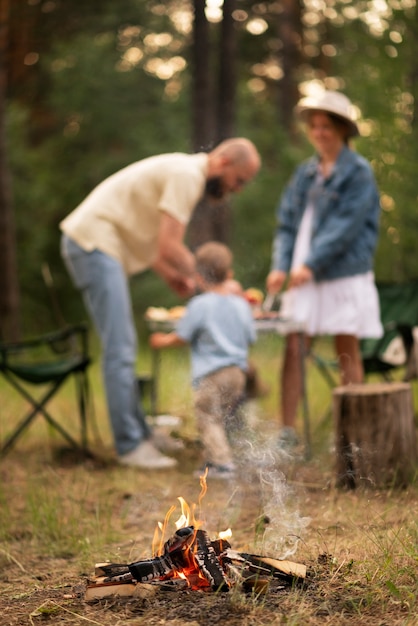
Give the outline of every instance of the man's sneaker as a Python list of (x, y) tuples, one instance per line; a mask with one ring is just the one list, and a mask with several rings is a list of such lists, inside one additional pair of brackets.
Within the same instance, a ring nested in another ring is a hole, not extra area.
[(177, 461), (170, 457), (165, 456), (158, 451), (151, 441), (145, 440), (138, 445), (135, 449), (118, 457), (118, 462), (123, 465), (149, 470), (160, 469), (167, 469), (175, 467), (177, 465)]
[(194, 477), (200, 477), (205, 475), (207, 469), (207, 478), (211, 478), (227, 480), (235, 478), (236, 474), (236, 466), (232, 463), (227, 464), (223, 465), (218, 465), (211, 463), (206, 463), (204, 467), (194, 472)]
[(280, 430), (279, 437), (277, 443), (278, 449), (283, 450), (289, 450), (295, 447), (299, 444), (299, 440), (295, 430), (293, 427), (285, 426)]

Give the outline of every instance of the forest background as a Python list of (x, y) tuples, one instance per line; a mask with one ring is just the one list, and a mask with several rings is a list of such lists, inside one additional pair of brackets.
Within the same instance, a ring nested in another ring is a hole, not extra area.
[[(200, 205), (187, 237), (192, 247), (206, 239), (215, 238), (228, 242), (234, 251), (236, 276), (245, 286), (263, 287), (269, 267), (277, 201), (295, 165), (312, 153), (292, 113), (299, 96), (308, 95), (323, 87), (345, 91), (361, 113), (361, 135), (354, 147), (372, 163), (381, 193), (382, 210), (381, 229), (375, 267), (377, 280), (401, 282), (417, 278), (415, 250), (418, 239), (417, 185), (418, 27), (415, 0), (164, 0), (0, 0), (0, 337), (10, 339), (32, 332), (48, 330), (64, 320), (75, 321), (85, 316), (81, 299), (72, 286), (59, 254), (59, 222), (105, 177), (137, 159), (164, 152), (208, 150), (225, 137), (237, 135), (253, 139), (263, 158), (263, 170), (252, 184), (208, 220)], [(157, 276), (147, 273), (132, 280), (133, 301), (139, 320), (146, 306), (177, 304), (176, 298)]]

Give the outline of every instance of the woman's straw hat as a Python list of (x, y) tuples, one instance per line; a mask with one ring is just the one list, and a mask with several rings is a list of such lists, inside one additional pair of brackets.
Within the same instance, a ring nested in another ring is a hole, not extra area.
[(306, 120), (307, 114), (312, 111), (320, 111), (333, 114), (346, 122), (349, 129), (349, 136), (354, 136), (359, 135), (359, 129), (356, 122), (356, 117), (354, 107), (348, 98), (342, 93), (334, 91), (323, 91), (320, 95), (312, 97), (306, 97), (300, 100), (296, 108), (297, 112), (302, 119)]

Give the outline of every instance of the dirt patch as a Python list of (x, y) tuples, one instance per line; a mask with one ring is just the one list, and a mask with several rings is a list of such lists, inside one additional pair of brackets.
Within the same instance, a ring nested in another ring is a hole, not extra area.
[[(331, 459), (325, 455), (307, 463), (301, 460), (281, 465), (269, 473), (245, 469), (233, 485), (218, 481), (208, 482), (208, 490), (197, 511), (207, 531), (215, 536), (218, 531), (232, 527), (231, 545), (234, 549), (279, 557), (291, 550), (291, 559), (308, 567), (306, 583), (291, 588), (271, 589), (265, 594), (244, 593), (236, 588), (224, 593), (196, 591), (159, 591), (150, 599), (111, 597), (88, 603), (84, 599), (87, 577), (93, 573), (95, 562), (107, 560), (127, 562), (150, 557), (155, 527), (180, 495), (190, 503), (197, 503), (200, 490), (199, 481), (191, 474), (199, 454), (191, 444), (182, 455), (181, 468), (175, 471), (146, 473), (118, 467), (109, 455), (96, 459), (79, 459), (52, 449), (49, 459), (41, 458), (36, 448), (26, 450), (24, 467), (20, 453), (14, 452), (1, 465), (0, 624), (10, 626), (50, 624), (68, 626), (76, 624), (171, 626), (240, 626), (354, 624), (402, 626), (416, 624), (416, 527), (418, 496), (416, 485), (404, 491), (340, 492), (333, 488)], [(270, 521), (261, 523), (266, 512)]]

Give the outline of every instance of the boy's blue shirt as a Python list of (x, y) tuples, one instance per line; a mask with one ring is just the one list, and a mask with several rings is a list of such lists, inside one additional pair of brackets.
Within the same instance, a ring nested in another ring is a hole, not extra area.
[(236, 366), (246, 372), (248, 365), (248, 346), (256, 340), (255, 326), (251, 308), (243, 297), (235, 295), (225, 295), (212, 292), (207, 292), (192, 298), (187, 305), (184, 317), (180, 320), (176, 329), (176, 333), (191, 346), (192, 383), (196, 386), (202, 377), (228, 366)]
[[(380, 209), (379, 194), (371, 167), (367, 160), (346, 146), (341, 151), (331, 176), (324, 182), (323, 190), (316, 204), (310, 250), (305, 263), (313, 272), (316, 281), (329, 280), (368, 272), (372, 269), (374, 253), (378, 236)], [(319, 158), (315, 156), (298, 167), (283, 195), (277, 211), (278, 224), (274, 241), (272, 268), (288, 272), (290, 270), (294, 245), (297, 234), (308, 199), (308, 192), (316, 180)]]

